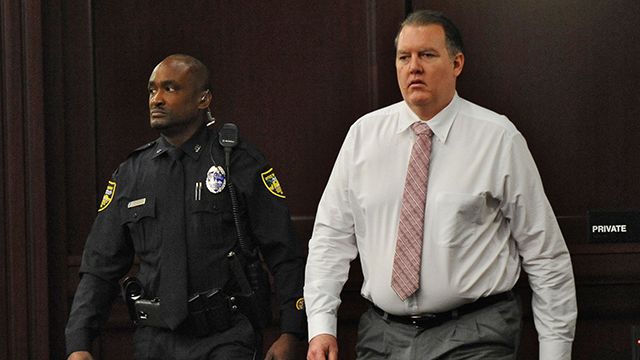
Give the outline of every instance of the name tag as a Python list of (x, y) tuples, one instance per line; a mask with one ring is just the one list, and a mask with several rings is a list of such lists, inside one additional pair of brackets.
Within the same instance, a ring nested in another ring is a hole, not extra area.
[(127, 208), (132, 208), (140, 206), (145, 204), (146, 202), (146, 198), (142, 198), (140, 199), (134, 200), (130, 202), (127, 204)]

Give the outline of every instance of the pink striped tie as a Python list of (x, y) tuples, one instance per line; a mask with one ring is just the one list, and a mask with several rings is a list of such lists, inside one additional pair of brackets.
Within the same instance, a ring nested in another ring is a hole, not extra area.
[(391, 285), (394, 290), (403, 301), (414, 293), (419, 287), (423, 237), (425, 208), (428, 176), (429, 160), (431, 149), (431, 139), (432, 131), (425, 122), (420, 121), (410, 125), (417, 136), (416, 142), (413, 146), (407, 172), (398, 229), (398, 235), (394, 260)]

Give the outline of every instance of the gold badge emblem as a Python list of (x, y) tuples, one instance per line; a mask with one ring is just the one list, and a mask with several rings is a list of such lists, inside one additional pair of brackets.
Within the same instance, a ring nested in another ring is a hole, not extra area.
[(267, 189), (274, 195), (282, 198), (286, 198), (277, 178), (272, 168), (261, 174), (262, 180)]
[(109, 181), (104, 195), (101, 202), (98, 212), (100, 212), (106, 209), (112, 201), (114, 197), (116, 188), (116, 183), (112, 181)]
[(304, 309), (304, 298), (299, 298), (296, 302), (296, 309), (300, 311)]

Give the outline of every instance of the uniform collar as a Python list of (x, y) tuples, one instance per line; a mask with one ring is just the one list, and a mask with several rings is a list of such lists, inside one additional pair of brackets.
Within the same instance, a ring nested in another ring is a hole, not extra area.
[[(183, 150), (185, 154), (193, 159), (197, 160), (204, 151), (209, 139), (209, 132), (204, 124), (203, 124), (192, 137), (179, 147)], [(153, 158), (157, 157), (174, 147), (163, 137), (161, 135), (157, 141), (157, 145), (154, 153)]]
[(194, 136), (185, 142), (181, 147), (185, 154), (189, 156), (193, 159), (197, 160), (204, 151), (208, 141), (209, 137), (209, 132), (204, 124), (203, 124), (194, 135)]
[[(442, 110), (427, 122), (434, 134), (442, 143), (445, 143), (454, 120), (456, 114), (458, 110), (460, 99), (456, 91), (450, 103)], [(398, 125), (398, 132), (407, 131), (414, 122), (421, 120), (411, 109), (407, 103), (403, 100), (403, 113), (400, 117), (400, 121)]]

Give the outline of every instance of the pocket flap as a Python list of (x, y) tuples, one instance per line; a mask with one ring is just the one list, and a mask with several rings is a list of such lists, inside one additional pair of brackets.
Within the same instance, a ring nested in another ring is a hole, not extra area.
[(156, 216), (155, 197), (152, 196), (142, 197), (143, 198), (131, 199), (123, 198), (122, 201), (123, 202), (121, 208), (123, 212), (123, 223), (137, 222), (146, 217), (155, 218)]
[(214, 201), (206, 200), (195, 200), (191, 201), (191, 209), (193, 213), (204, 212), (215, 213), (220, 211), (220, 207), (216, 200), (212, 200)]

